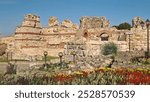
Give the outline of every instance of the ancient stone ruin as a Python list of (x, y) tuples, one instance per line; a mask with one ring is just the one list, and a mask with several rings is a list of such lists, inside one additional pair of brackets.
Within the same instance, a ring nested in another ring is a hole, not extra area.
[(80, 27), (83, 28), (87, 29), (94, 28), (108, 28), (110, 25), (109, 20), (108, 20), (104, 17), (82, 17), (80, 20)]
[[(139, 17), (135, 17), (132, 21), (133, 26), (131, 30), (118, 30), (114, 27), (110, 27), (110, 23), (109, 20), (104, 17), (81, 17), (79, 25), (75, 24), (70, 20), (65, 20), (61, 22), (59, 22), (57, 18), (53, 16), (49, 19), (48, 23), (48, 27), (42, 27), (40, 23), (40, 17), (36, 15), (30, 14), (29, 14), (25, 16), (23, 21), (21, 25), (17, 27), (15, 33), (10, 37), (5, 38), (1, 39), (2, 42), (7, 44), (7, 53), (11, 53), (12, 57), (12, 59), (24, 59), (29, 60), (34, 57), (38, 57), (43, 56), (43, 52), (48, 51), (49, 56), (58, 56), (59, 51), (64, 53), (64, 55), (69, 56), (72, 51), (76, 51), (77, 54), (79, 59), (83, 56), (93, 56), (100, 55), (101, 51), (101, 47), (106, 43), (111, 42), (115, 43), (118, 47), (119, 51), (129, 51), (129, 45), (131, 51), (146, 51), (146, 34), (147, 34), (145, 25), (142, 28), (141, 23), (145, 23), (144, 20)], [(129, 42), (130, 39), (130, 44)]]

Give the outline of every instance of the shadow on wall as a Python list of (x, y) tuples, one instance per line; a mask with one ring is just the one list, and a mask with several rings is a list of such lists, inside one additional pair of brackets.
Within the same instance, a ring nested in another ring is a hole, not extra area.
[(7, 50), (7, 45), (3, 43), (4, 44), (0, 44), (0, 55), (1, 57), (4, 53), (5, 55), (6, 48)]

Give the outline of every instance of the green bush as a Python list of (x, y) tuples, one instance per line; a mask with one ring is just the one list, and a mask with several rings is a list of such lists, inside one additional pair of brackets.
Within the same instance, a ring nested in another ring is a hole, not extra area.
[(114, 25), (113, 27), (117, 28), (119, 30), (130, 30), (131, 29), (131, 25), (129, 23), (125, 22), (118, 25), (119, 26)]
[(103, 55), (111, 55), (109, 54), (115, 55), (117, 53), (117, 49), (118, 49), (116, 45), (113, 43), (108, 43), (106, 44), (102, 47), (101, 51)]

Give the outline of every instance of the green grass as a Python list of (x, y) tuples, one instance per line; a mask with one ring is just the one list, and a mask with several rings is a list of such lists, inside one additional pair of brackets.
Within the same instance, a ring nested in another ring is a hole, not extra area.
[[(54, 59), (58, 59), (60, 57), (51, 56), (47, 56), (47, 61), (54, 60)], [(42, 62), (43, 61), (45, 60), (43, 56)]]
[[(58, 59), (60, 57), (51, 56), (47, 56), (47, 61), (52, 61), (50, 60)], [(0, 56), (0, 62), (8, 62), (7, 58), (5, 57)], [(12, 60), (10, 61), (27, 61), (29, 60), (19, 59), (14, 59)], [(44, 57), (43, 57), (41, 61), (43, 61), (45, 60)], [(36, 61), (40, 61), (41, 60), (38, 60)]]
[(7, 58), (5, 57), (0, 57), (0, 62), (8, 62)]

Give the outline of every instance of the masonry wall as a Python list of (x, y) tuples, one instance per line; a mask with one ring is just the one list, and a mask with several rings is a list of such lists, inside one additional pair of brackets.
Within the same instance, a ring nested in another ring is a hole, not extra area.
[[(129, 40), (130, 42), (130, 50), (133, 51), (142, 50), (146, 51), (147, 43), (147, 34), (146, 27), (142, 28), (139, 25), (136, 29), (136, 26), (134, 27), (130, 30), (117, 30), (116, 28), (110, 27), (109, 19), (108, 21), (105, 17), (90, 17), (82, 18), (81, 20), (80, 29), (79, 27), (68, 20), (62, 21), (64, 22), (60, 25), (56, 18), (53, 17), (54, 20), (50, 20), (48, 24), (49, 24), (49, 27), (41, 27), (40, 21), (40, 17), (35, 15), (29, 14), (24, 17), (23, 23), (20, 26), (16, 28), (15, 35), (11, 38), (13, 38), (13, 41), (9, 42), (10, 47), (8, 47), (7, 52), (13, 52), (13, 58), (19, 58), (30, 59), (32, 55), (33, 56), (39, 56), (37, 55), (43, 56), (43, 52), (48, 51), (49, 56), (58, 56), (59, 51), (60, 52), (64, 52), (64, 53), (69, 55), (73, 50), (77, 52), (80, 56), (81, 53), (87, 55), (98, 55), (101, 53), (101, 49), (103, 45), (109, 42), (111, 42), (115, 43), (118, 47), (119, 51), (129, 51)], [(70, 44), (72, 42), (76, 42), (78, 43)], [(129, 32), (131, 33), (129, 38)], [(104, 38), (108, 36), (108, 39)], [(56, 22), (51, 22), (51, 21), (55, 21)], [(96, 22), (98, 23), (93, 23)]]

